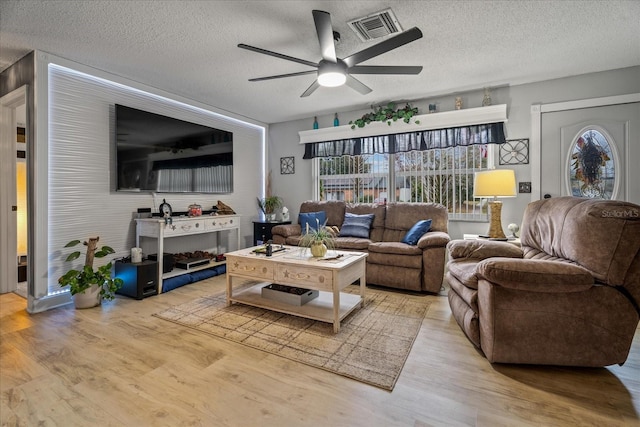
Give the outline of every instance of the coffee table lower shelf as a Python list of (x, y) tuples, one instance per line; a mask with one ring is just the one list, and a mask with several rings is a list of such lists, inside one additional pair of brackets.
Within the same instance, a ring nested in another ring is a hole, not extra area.
[[(231, 302), (240, 303), (288, 314), (334, 324), (333, 293), (324, 291), (319, 291), (319, 296), (303, 305), (299, 306), (289, 304), (262, 297), (261, 292), (262, 287), (270, 284), (270, 282), (261, 282), (246, 289), (235, 291), (230, 299)], [(362, 305), (362, 299), (360, 295), (357, 295), (341, 292), (338, 321), (341, 321), (356, 308)]]

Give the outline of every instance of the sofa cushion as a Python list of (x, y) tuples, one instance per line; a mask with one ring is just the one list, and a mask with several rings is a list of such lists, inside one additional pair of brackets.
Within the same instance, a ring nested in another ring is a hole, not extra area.
[(447, 267), (449, 274), (456, 278), (461, 283), (467, 287), (476, 290), (478, 289), (478, 278), (476, 274), (476, 268), (478, 264), (478, 261), (473, 259), (464, 259), (453, 259), (448, 262)]
[(436, 231), (448, 232), (448, 213), (447, 208), (440, 204), (434, 203), (417, 203), (395, 202), (387, 204), (387, 209), (385, 223), (386, 230), (398, 230), (401, 232), (400, 236), (397, 240), (384, 238), (385, 241), (400, 241), (404, 235), (418, 220), (425, 219), (432, 219), (431, 230)]
[[(403, 268), (410, 269), (422, 270), (422, 254), (413, 255), (388, 253), (373, 252), (369, 251), (369, 255), (367, 258), (367, 270), (372, 264), (388, 266), (387, 267), (396, 269), (396, 275), (398, 270)], [(379, 283), (378, 281), (373, 283)]]
[(523, 251), (516, 246), (509, 243), (486, 240), (453, 240), (446, 245), (451, 259), (457, 259), (462, 258), (480, 260), (492, 257), (502, 257), (523, 258)]
[(335, 248), (338, 249), (354, 250), (361, 251), (367, 251), (368, 247), (372, 240), (369, 239), (353, 237), (339, 237), (335, 239)]
[(484, 279), (492, 283), (513, 289), (534, 292), (584, 292), (594, 285), (594, 279), (590, 272), (580, 266), (561, 262), (541, 260), (502, 258), (496, 257), (481, 261), (477, 265), (477, 274), (479, 278)]
[(448, 283), (450, 287), (450, 291), (455, 293), (476, 313), (478, 313), (478, 289), (473, 289), (464, 285), (455, 277), (448, 273), (446, 276)]
[(470, 307), (465, 302), (456, 292), (450, 291), (448, 294), (448, 298), (452, 313), (456, 321), (470, 341), (479, 348), (481, 344), (480, 341), (480, 331), (477, 311), (475, 311)]
[(421, 236), (426, 233), (430, 229), (432, 221), (430, 218), (425, 220), (421, 220), (415, 223), (409, 231), (405, 235), (401, 242), (411, 245), (416, 245)]
[(320, 226), (324, 226), (326, 222), (326, 213), (323, 211), (319, 211), (317, 212), (299, 213), (299, 217), (298, 221), (300, 225), (302, 234), (306, 234), (308, 230), (316, 230)]
[(436, 247), (439, 248), (445, 248), (450, 241), (450, 236), (446, 233), (438, 231), (434, 231), (430, 230), (429, 232), (424, 234), (418, 241), (417, 246), (423, 250)]
[(375, 242), (383, 240), (382, 238), (385, 227), (386, 209), (385, 205), (374, 203), (348, 203), (346, 206), (346, 212), (359, 215), (368, 214), (374, 214), (374, 218), (369, 233), (369, 239)]
[(621, 285), (627, 282), (627, 276), (633, 261), (640, 249), (640, 206), (631, 203), (613, 200), (588, 199), (566, 196), (536, 201), (529, 204), (524, 216), (521, 238), (523, 249), (533, 248), (552, 256), (572, 261), (589, 270), (596, 279), (610, 285)]
[(374, 242), (369, 245), (369, 252), (372, 252), (384, 254), (412, 255), (422, 255), (422, 250), (415, 246), (412, 246), (404, 243), (398, 242)]
[(346, 212), (345, 214), (345, 218), (339, 233), (339, 237), (356, 237), (368, 239), (371, 226), (374, 216), (373, 214), (358, 215)]
[(326, 215), (326, 226), (334, 226), (341, 227), (344, 217), (346, 205), (344, 201), (331, 200), (329, 201), (306, 201), (301, 204), (299, 212), (302, 213), (324, 211)]
[(299, 246), (301, 239), (302, 241), (302, 236), (300, 235), (293, 235), (295, 236), (290, 236), (286, 237), (285, 242), (285, 244), (292, 246)]

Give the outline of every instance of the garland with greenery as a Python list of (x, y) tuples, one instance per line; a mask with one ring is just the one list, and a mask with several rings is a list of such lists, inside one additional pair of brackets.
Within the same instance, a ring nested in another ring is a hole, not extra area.
[[(349, 122), (352, 129), (358, 128), (362, 128), (366, 125), (372, 122), (382, 122), (386, 121), (389, 126), (394, 122), (400, 119), (406, 123), (410, 123), (412, 117), (418, 114), (418, 107), (411, 107), (409, 103), (406, 104), (404, 108), (400, 108), (396, 109), (396, 103), (390, 103), (385, 107), (374, 108), (373, 111), (364, 115), (360, 118)], [(419, 124), (420, 120), (416, 120), (415, 123)]]

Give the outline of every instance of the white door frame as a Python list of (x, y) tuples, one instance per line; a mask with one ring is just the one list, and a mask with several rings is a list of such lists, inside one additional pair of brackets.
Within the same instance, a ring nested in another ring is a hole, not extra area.
[(17, 290), (17, 214), (14, 208), (17, 204), (16, 185), (16, 108), (27, 103), (27, 86), (25, 85), (0, 98), (0, 172), (0, 220), (0, 277), (0, 294)]
[[(531, 201), (535, 201), (541, 199), (541, 160), (540, 162), (541, 150), (542, 114), (545, 113), (556, 112), (587, 108), (621, 104), (640, 102), (640, 92), (631, 94), (594, 98), (545, 104), (535, 104), (531, 106), (531, 136), (530, 153), (531, 175), (532, 188), (531, 195)], [(627, 172), (629, 169), (629, 159), (625, 159)]]

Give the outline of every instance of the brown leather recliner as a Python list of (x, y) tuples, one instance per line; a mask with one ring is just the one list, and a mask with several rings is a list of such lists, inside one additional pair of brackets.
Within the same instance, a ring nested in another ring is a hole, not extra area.
[(448, 244), (449, 261), (446, 277), (451, 288), (448, 295), (453, 315), (465, 334), (485, 355), (490, 362), (598, 367), (625, 363), (640, 316), (640, 206), (626, 202), (597, 200), (569, 197), (560, 197), (529, 203), (524, 216), (521, 238), (522, 249), (509, 243), (489, 241), (455, 240)]

